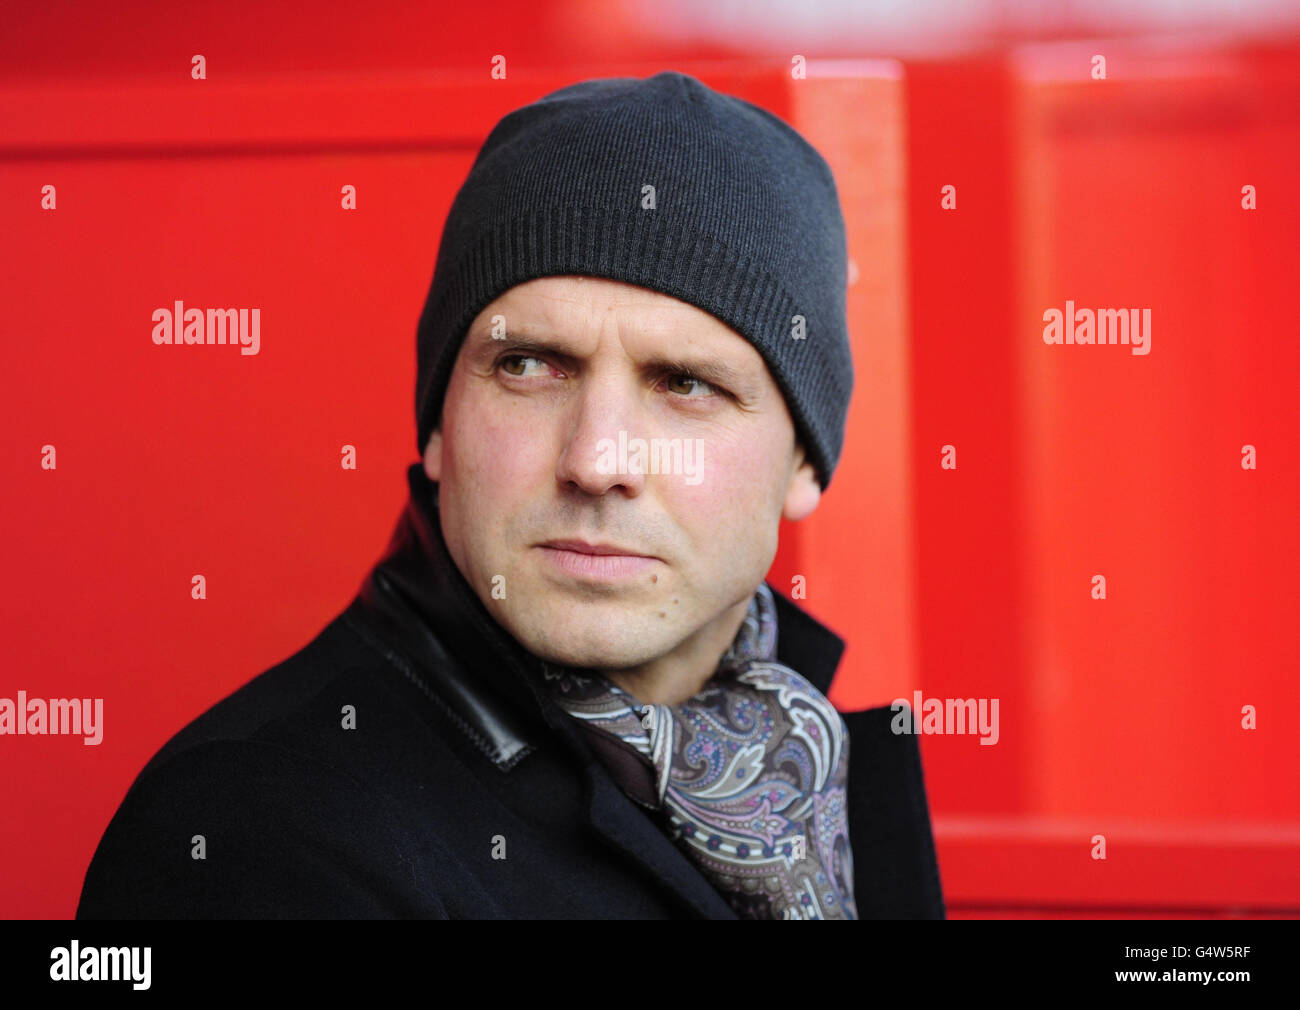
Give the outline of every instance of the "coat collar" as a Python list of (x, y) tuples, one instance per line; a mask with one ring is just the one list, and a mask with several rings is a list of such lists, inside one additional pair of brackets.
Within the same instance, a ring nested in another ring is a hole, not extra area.
[[(542, 686), (545, 662), (529, 653), (496, 622), (450, 557), (438, 519), (437, 484), (429, 480), (420, 462), (406, 471), (410, 495), (382, 557), (373, 567), (344, 616), (354, 628), (397, 665), (504, 773), (549, 739), (558, 739), (580, 764), (585, 780), (588, 821), (608, 842), (668, 886), (695, 914), (711, 918), (737, 918), (734, 912), (676, 846), (659, 831), (646, 832), (645, 814), (622, 794), (581, 733)], [(778, 618), (777, 658), (827, 693), (845, 646), (841, 639), (774, 589)]]

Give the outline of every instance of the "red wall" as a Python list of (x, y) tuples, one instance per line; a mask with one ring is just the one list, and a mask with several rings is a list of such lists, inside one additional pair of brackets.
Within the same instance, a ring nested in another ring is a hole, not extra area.
[[(1295, 454), (1300, 364), (1287, 292), (1300, 266), (1294, 168), (1300, 148), (1300, 64), (1295, 47), (1203, 49), (1116, 42), (1024, 47), (992, 58), (908, 64), (911, 277), (917, 435), (921, 680), (928, 696), (1001, 696), (1002, 738), (996, 747), (971, 747), (960, 737), (927, 737), (925, 755), (947, 892), (954, 914), (1294, 914), (1300, 907), (1300, 771), (1291, 714), (1297, 702), (1296, 587), (1300, 477)], [(1150, 308), (1151, 352), (1135, 356), (1127, 346), (1045, 345), (1043, 313), (1070, 298), (1079, 306)], [(942, 443), (958, 446), (958, 470), (936, 466)], [(940, 210), (940, 186), (957, 185), (957, 210)], [(1107, 80), (1091, 79), (1091, 56), (1107, 55)], [(1258, 447), (1258, 470), (1241, 469), (1245, 444)], [(1259, 209), (1243, 210), (1241, 187), (1255, 185)], [(1091, 859), (1092, 836), (1106, 836), (1107, 859)], [(1242, 729), (1245, 705), (1256, 707), (1258, 729)], [(1107, 599), (1092, 598), (1092, 578), (1106, 577)]]
[[(1300, 146), (1300, 42), (1183, 48), (1159, 40), (999, 47), (982, 55), (811, 65), (808, 81), (791, 81), (786, 54), (711, 64), (709, 43), (681, 52), (583, 47), (601, 32), (556, 3), (473, 46), (475, 16), (424, 27), (447, 49), (441, 72), (374, 73), (419, 51), (411, 35), (364, 25), (353, 48), (320, 26), (301, 37), (287, 21), (266, 26), (256, 59), (224, 24), (157, 20), (114, 48), (106, 24), (82, 23), (47, 45), (0, 45), (0, 205), (9, 239), (0, 254), (7, 365), (0, 378), (6, 563), (0, 696), (104, 697), (106, 732), (98, 748), (63, 737), (0, 738), (0, 863), (0, 916), (70, 917), (94, 845), (134, 774), (187, 719), (307, 641), (349, 600), (389, 534), (413, 452), (413, 336), (447, 207), (485, 132), (508, 109), (582, 77), (680, 68), (784, 115), (825, 153), (839, 180), (856, 274), (848, 296), (857, 381), (844, 458), (818, 513), (784, 528), (773, 583), (808, 576), (808, 607), (850, 642), (832, 700), (847, 710), (903, 697), (999, 699), (1000, 741), (930, 734), (921, 739), (946, 895), (953, 915), (1280, 915), (1300, 913), (1300, 778), (1289, 714), (1296, 705), (1297, 414), (1300, 362), (1288, 293), (1300, 266), (1294, 168)], [(263, 349), (154, 347), (149, 313), (173, 302), (261, 307)], [(1043, 310), (1077, 304), (1152, 309), (1152, 351), (1043, 344)], [(513, 54), (509, 80), (491, 82), (479, 64), (501, 48)], [(188, 80), (188, 54), (211, 48), (209, 81)], [(342, 444), (358, 446), (360, 469), (339, 469)], [(208, 600), (189, 599), (192, 573), (207, 575)], [(357, 186), (358, 210), (339, 209), (341, 185)], [(1109, 57), (1106, 81), (1088, 75), (1098, 48)], [(957, 209), (940, 209), (940, 186), (957, 186)], [(58, 210), (40, 209), (43, 185), (57, 186)], [(58, 470), (40, 469), (43, 445), (57, 446)], [(1258, 210), (1241, 209), (1243, 184), (1257, 186)], [(1245, 443), (1258, 447), (1258, 470), (1240, 468)], [(1241, 729), (1241, 706), (1256, 706), (1258, 729)], [(1093, 575), (1106, 575), (1107, 599), (1090, 598)], [(1091, 859), (1093, 835), (1107, 837), (1107, 859)], [(957, 469), (940, 468), (942, 446), (956, 447)]]

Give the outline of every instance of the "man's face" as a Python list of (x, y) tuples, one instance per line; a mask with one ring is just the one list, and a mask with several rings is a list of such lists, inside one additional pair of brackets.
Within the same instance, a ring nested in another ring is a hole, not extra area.
[[(801, 519), (816, 507), (820, 491), (812, 465), (804, 461), (784, 399), (755, 347), (710, 314), (671, 297), (619, 282), (587, 277), (547, 277), (515, 286), (482, 310), (470, 327), (449, 381), (441, 422), (424, 452), (425, 471), (439, 486), (441, 527), (451, 555), (488, 610), (530, 653), (558, 664), (650, 675), (692, 672), (706, 678), (734, 637), (751, 597), (775, 558), (779, 518)], [(599, 558), (545, 544), (564, 540), (616, 546), (623, 556)], [(654, 440), (676, 440), (682, 455), (651, 456)], [(684, 367), (709, 378), (707, 382), (681, 375)], [(638, 458), (636, 439), (645, 440), (646, 453)]]

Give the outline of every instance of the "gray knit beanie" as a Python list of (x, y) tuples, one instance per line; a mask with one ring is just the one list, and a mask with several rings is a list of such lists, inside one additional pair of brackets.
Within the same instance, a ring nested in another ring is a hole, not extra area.
[(762, 355), (782, 393), (824, 490), (840, 456), (853, 377), (845, 307), (847, 275), (845, 228), (833, 175), (820, 154), (780, 118), (750, 103), (716, 92), (686, 73), (662, 72), (652, 77), (596, 79), (565, 87), (506, 115), (487, 137), (447, 216), (429, 293), (417, 329), (417, 450), (421, 453), (438, 422), (453, 364), (470, 323), (487, 304), (511, 287), (533, 278), (571, 274), (608, 278), (662, 292), (707, 311), (749, 340)]

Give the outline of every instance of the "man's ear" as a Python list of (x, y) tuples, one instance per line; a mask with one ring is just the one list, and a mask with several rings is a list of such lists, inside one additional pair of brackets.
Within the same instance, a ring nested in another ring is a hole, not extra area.
[(442, 434), (439, 427), (432, 432), (426, 445), (423, 457), (424, 468), (427, 476), (433, 482), (440, 482), (442, 439)]
[(821, 494), (821, 488), (814, 465), (804, 458), (805, 454), (802, 445), (798, 445), (795, 452), (795, 465), (785, 499), (783, 514), (787, 520), (796, 521), (803, 519), (814, 511), (819, 503)]

